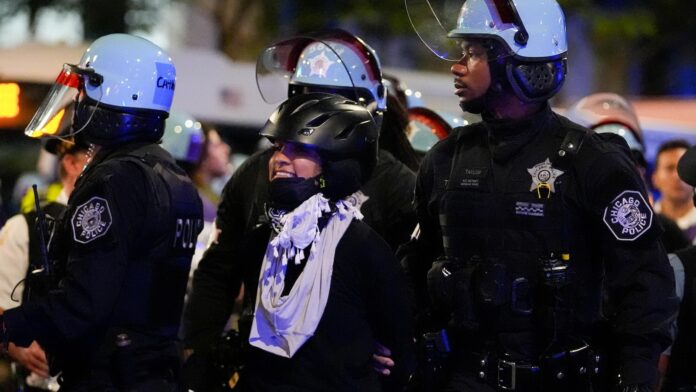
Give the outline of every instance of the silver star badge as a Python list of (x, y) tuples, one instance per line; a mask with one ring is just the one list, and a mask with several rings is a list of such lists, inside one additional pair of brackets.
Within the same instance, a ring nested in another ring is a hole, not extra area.
[(532, 178), (532, 183), (529, 191), (534, 191), (538, 189), (540, 185), (547, 186), (552, 193), (555, 192), (554, 181), (564, 173), (563, 171), (553, 168), (549, 158), (547, 158), (544, 162), (536, 164), (534, 167), (527, 169)]
[(335, 62), (330, 59), (323, 50), (320, 54), (308, 60), (310, 64), (310, 76), (316, 75), (320, 77), (326, 78), (329, 69)]

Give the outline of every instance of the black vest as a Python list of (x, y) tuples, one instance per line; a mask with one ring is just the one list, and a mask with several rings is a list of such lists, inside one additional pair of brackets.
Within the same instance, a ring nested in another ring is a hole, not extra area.
[[(195, 188), (186, 174), (177, 165), (150, 154), (138, 154), (138, 150), (129, 155), (117, 158), (137, 164), (149, 178), (148, 182), (151, 187), (151, 204), (147, 209), (153, 231), (159, 234), (150, 238), (144, 238), (144, 246), (133, 254), (136, 260), (129, 261), (126, 274), (129, 278), (122, 289), (122, 296), (114, 311), (115, 323), (163, 336), (175, 337), (178, 331), (191, 261), (195, 249), (197, 237), (203, 227), (202, 212), (202, 203)], [(143, 287), (148, 289), (143, 297)]]
[[(92, 167), (87, 169), (79, 179), (50, 250), (51, 257), (58, 260), (55, 271), (64, 271), (71, 248), (76, 246), (73, 237), (71, 219), (79, 207), (71, 203), (81, 189), (89, 189), (89, 181), (100, 181), (98, 167), (107, 163), (117, 171), (127, 167), (131, 174), (133, 164), (141, 171), (144, 180), (134, 179), (133, 186), (145, 186), (139, 192), (147, 194), (147, 204), (144, 209), (144, 227), (127, 227), (129, 231), (141, 233), (141, 237), (132, 245), (120, 237), (114, 244), (126, 258), (124, 262), (125, 276), (109, 318), (79, 339), (81, 354), (76, 355), (69, 341), (54, 350), (58, 354), (51, 364), (52, 368), (62, 368), (65, 378), (75, 382), (92, 377), (96, 380), (108, 378), (119, 384), (149, 368), (176, 369), (179, 359), (176, 343), (192, 255), (195, 250), (196, 239), (203, 226), (201, 199), (188, 177), (160, 147), (153, 144), (123, 146), (100, 159), (96, 157)], [(125, 336), (130, 343), (124, 349), (118, 344), (120, 336)], [(90, 362), (85, 365), (85, 355), (89, 356)], [(131, 211), (119, 211), (127, 217)], [(114, 263), (113, 259), (100, 261)], [(123, 192), (134, 191), (125, 188)], [(95, 292), (90, 295), (102, 295)]]
[[(541, 344), (530, 344), (538, 349), (553, 335), (550, 330), (559, 328), (559, 320), (553, 321), (552, 308), (559, 307), (568, 310), (561, 327), (579, 335), (597, 319), (600, 307), (601, 279), (597, 249), (593, 245), (590, 218), (577, 199), (580, 190), (574, 167), (574, 159), (584, 139), (585, 131), (563, 127), (554, 115), (546, 117), (537, 130), (531, 129), (527, 140), (501, 156), (492, 146), (487, 126), (483, 124), (460, 129), (452, 160), (451, 170), (439, 205), (440, 219), (445, 255), (477, 266), (472, 277), (473, 297), (482, 332), (497, 340), (501, 334), (523, 335), (521, 345), (526, 346), (533, 341), (542, 340)], [(552, 276), (545, 276), (544, 264), (551, 259), (561, 260), (567, 268), (564, 277), (565, 281), (556, 297), (544, 282)]]
[[(110, 327), (121, 327), (153, 336), (172, 338), (177, 336), (192, 256), (195, 250), (196, 239), (203, 227), (201, 199), (191, 181), (185, 173), (154, 144), (138, 148), (122, 149), (109, 155), (104, 161), (118, 161), (136, 165), (145, 177), (149, 204), (145, 208), (145, 227), (131, 229), (142, 233), (142, 239), (131, 249), (125, 249), (127, 257), (125, 279), (117, 302), (112, 313), (112, 319), (108, 322)], [(56, 271), (62, 270), (73, 242), (70, 218), (75, 212), (76, 206), (69, 206), (60, 223), (60, 229), (52, 243), (50, 254), (53, 259), (59, 260)], [(89, 168), (78, 181), (75, 192), (79, 192), (79, 184), (99, 179), (93, 178)], [(98, 161), (95, 166), (103, 163)]]

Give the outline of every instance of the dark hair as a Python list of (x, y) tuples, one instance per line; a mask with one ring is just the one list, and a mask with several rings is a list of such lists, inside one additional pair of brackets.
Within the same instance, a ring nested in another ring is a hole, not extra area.
[(655, 167), (658, 167), (659, 158), (662, 153), (672, 150), (679, 149), (684, 149), (688, 150), (690, 148), (690, 144), (686, 140), (682, 139), (677, 139), (673, 140), (670, 140), (663, 143), (659, 146), (655, 158)]

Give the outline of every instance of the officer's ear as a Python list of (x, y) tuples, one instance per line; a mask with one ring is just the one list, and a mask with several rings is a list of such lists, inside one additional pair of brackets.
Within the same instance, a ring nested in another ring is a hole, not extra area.
[(62, 168), (66, 175), (76, 178), (83, 170), (87, 162), (87, 156), (86, 152), (82, 151), (78, 151), (74, 153), (67, 153), (61, 158), (61, 162)]

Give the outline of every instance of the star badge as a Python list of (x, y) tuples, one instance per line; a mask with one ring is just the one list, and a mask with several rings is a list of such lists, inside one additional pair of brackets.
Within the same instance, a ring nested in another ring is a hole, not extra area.
[(529, 191), (535, 191), (541, 186), (547, 186), (551, 193), (555, 192), (554, 181), (564, 173), (563, 171), (553, 168), (549, 158), (548, 158), (543, 162), (537, 164), (531, 168), (527, 169), (532, 178), (532, 183)]
[(336, 63), (330, 60), (326, 55), (323, 49), (320, 54), (308, 60), (310, 65), (310, 76), (316, 75), (320, 77), (327, 77), (327, 72), (332, 64)]

